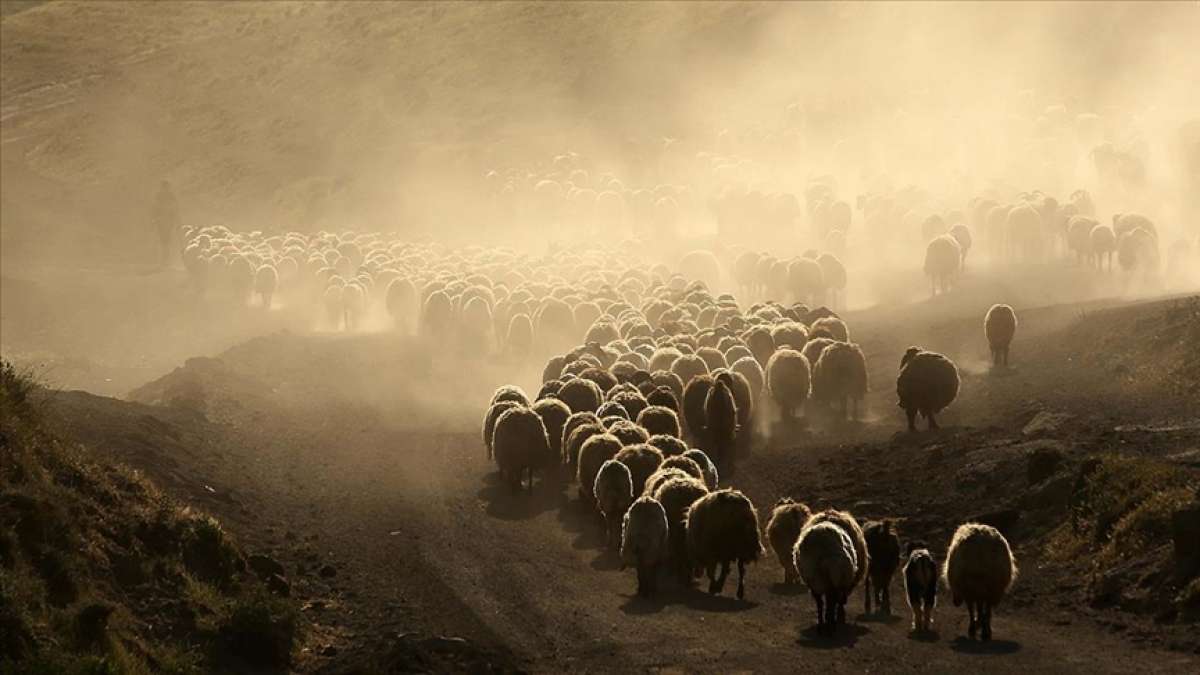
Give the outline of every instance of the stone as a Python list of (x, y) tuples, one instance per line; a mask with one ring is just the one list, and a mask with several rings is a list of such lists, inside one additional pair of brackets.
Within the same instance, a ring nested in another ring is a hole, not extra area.
[(1034, 416), (1023, 428), (1022, 434), (1026, 436), (1039, 436), (1052, 435), (1058, 432), (1063, 425), (1074, 417), (1070, 414), (1041, 411)]
[(269, 556), (258, 554), (254, 554), (249, 556), (246, 560), (248, 565), (252, 571), (262, 579), (267, 579), (273, 575), (285, 576), (285, 569), (281, 564)]
[(1064, 453), (1056, 447), (1044, 446), (1031, 449), (1027, 454), (1027, 478), (1029, 485), (1038, 485), (1059, 471), (1064, 459)]

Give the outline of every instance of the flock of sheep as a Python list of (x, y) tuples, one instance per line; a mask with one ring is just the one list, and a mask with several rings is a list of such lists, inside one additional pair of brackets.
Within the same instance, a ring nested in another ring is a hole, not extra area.
[[(543, 371), (541, 389), (532, 397), (515, 384), (497, 388), (484, 417), (482, 433), (486, 453), (514, 493), (533, 490), (536, 472), (544, 483), (577, 481), (579, 499), (601, 519), (609, 547), (619, 549), (623, 566), (636, 567), (638, 595), (653, 595), (661, 575), (687, 587), (703, 571), (711, 593), (721, 593), (734, 562), (738, 572), (737, 598), (744, 598), (745, 566), (764, 554), (763, 533), (784, 569), (784, 583), (805, 583), (816, 601), (819, 631), (832, 632), (844, 619), (849, 594), (865, 580), (868, 612), (873, 601), (890, 612), (889, 585), (902, 560), (914, 631), (930, 630), (939, 577), (945, 577), (956, 605), (966, 601), (971, 616), (970, 635), (991, 638), (991, 609), (1005, 596), (1017, 569), (1007, 540), (993, 527), (968, 522), (955, 533), (941, 574), (928, 546), (914, 541), (903, 555), (892, 521), (871, 522), (862, 527), (852, 514), (834, 509), (812, 514), (806, 505), (784, 497), (775, 506), (763, 530), (753, 502), (743, 492), (721, 485), (719, 467), (731, 466), (739, 449), (776, 414), (786, 422), (802, 411), (808, 418), (836, 420), (855, 415), (867, 391), (867, 364), (846, 323), (830, 308), (762, 301), (742, 310), (732, 295), (713, 296), (704, 282), (629, 269), (621, 273), (586, 277), (576, 291), (525, 284), (500, 292), (505, 303), (517, 298), (524, 313), (512, 316), (505, 344), (533, 342), (547, 328), (572, 326), (582, 342), (549, 359)], [(913, 347), (902, 357), (896, 391), (912, 430), (919, 414), (935, 429), (935, 416), (957, 397), (959, 370), (948, 357)], [(997, 366), (1004, 365), (1018, 323), (1011, 307), (998, 304), (987, 313), (984, 329)]]

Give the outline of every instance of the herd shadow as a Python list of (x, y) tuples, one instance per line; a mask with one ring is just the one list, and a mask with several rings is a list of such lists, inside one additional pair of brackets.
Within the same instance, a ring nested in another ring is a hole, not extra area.
[(655, 614), (672, 605), (681, 605), (690, 609), (711, 613), (726, 613), (747, 611), (758, 607), (759, 603), (753, 600), (740, 600), (735, 597), (727, 584), (725, 594), (716, 595), (708, 593), (698, 586), (680, 586), (676, 580), (660, 577), (660, 585), (658, 590), (653, 596), (643, 597), (636, 594), (636, 582), (631, 574), (630, 579), (630, 593), (625, 602), (620, 605), (620, 610), (627, 615), (644, 615)]
[(476, 492), (476, 497), (486, 504), (486, 512), (490, 517), (510, 521), (528, 520), (555, 509), (560, 508), (565, 497), (562, 493), (561, 485), (553, 481), (535, 480), (531, 493), (525, 488), (515, 492), (511, 485), (502, 480), (499, 472), (489, 472), (483, 480), (484, 485)]

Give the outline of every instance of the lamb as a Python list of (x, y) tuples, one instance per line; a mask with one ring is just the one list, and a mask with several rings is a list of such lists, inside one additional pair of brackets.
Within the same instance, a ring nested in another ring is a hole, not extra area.
[(934, 416), (955, 401), (959, 387), (959, 377), (957, 368), (953, 361), (939, 353), (925, 351), (918, 347), (910, 347), (903, 356), (897, 382), (898, 405), (906, 412), (909, 432), (916, 432), (915, 420), (918, 414), (927, 418), (930, 430), (939, 428)]
[(647, 479), (657, 470), (664, 460), (662, 453), (656, 448), (646, 443), (628, 444), (617, 453), (614, 458), (628, 467), (631, 474), (634, 494), (643, 494)]
[(627, 510), (633, 501), (634, 495), (631, 474), (625, 464), (614, 459), (605, 461), (596, 476), (593, 486), (593, 493), (598, 508), (605, 521), (606, 527), (606, 544), (615, 550), (619, 547), (621, 536), (621, 524)]
[(955, 238), (947, 233), (933, 238), (929, 243), (926, 250), (924, 266), (924, 273), (931, 278), (931, 295), (936, 296), (940, 290), (943, 294), (950, 290), (951, 284), (960, 269), (962, 254), (961, 248)]
[(485, 415), (482, 433), (485, 447), (486, 457), (490, 461), (493, 457), (493, 438), (496, 423), (502, 414), (510, 409), (518, 407), (522, 407), (523, 404), (512, 400), (503, 400), (492, 404), (489, 408)]
[(636, 567), (638, 576), (637, 592), (639, 596), (648, 597), (656, 591), (658, 567), (667, 556), (669, 529), (666, 513), (661, 504), (652, 498), (643, 496), (633, 503), (625, 513), (621, 545), (622, 569), (631, 565)]
[(711, 460), (706, 453), (701, 450), (692, 448), (683, 453), (683, 457), (693, 460), (702, 470), (705, 484), (710, 491), (716, 490), (719, 483), (719, 474), (715, 465)]
[(810, 368), (808, 360), (798, 351), (792, 349), (784, 348), (776, 351), (768, 361), (766, 371), (767, 389), (771, 397), (780, 408), (785, 419), (789, 420), (793, 418), (797, 408), (803, 405), (808, 398), (810, 389)]
[(579, 497), (586, 503), (595, 503), (594, 485), (596, 478), (604, 462), (613, 459), (622, 448), (621, 440), (609, 433), (600, 433), (592, 436), (582, 443), (579, 452), (577, 463), (577, 476)]
[[(737, 561), (738, 575), (737, 599), (744, 599), (745, 563), (757, 561), (763, 550), (759, 531), (757, 514), (751, 501), (738, 490), (727, 489), (709, 493), (695, 502), (688, 511), (686, 521), (687, 549), (690, 563), (704, 568), (710, 582), (709, 594), (717, 594), (721, 592), (729, 572), (730, 562)], [(715, 576), (718, 563), (721, 567), (720, 576)]]
[(990, 526), (977, 523), (967, 523), (959, 526), (952, 538), (944, 566), (944, 578), (950, 589), (953, 604), (957, 607), (966, 601), (970, 620), (968, 635), (974, 640), (978, 629), (982, 640), (987, 641), (992, 637), (991, 619), (993, 607), (1001, 602), (1017, 576), (1017, 568), (1008, 542), (999, 531)]
[(654, 472), (646, 481), (642, 494), (648, 496), (655, 496), (659, 487), (672, 478), (695, 478), (679, 467), (664, 467), (660, 465), (659, 469)]
[(681, 433), (678, 417), (672, 409), (660, 406), (648, 406), (639, 413), (636, 423), (646, 429), (652, 436), (662, 434), (678, 437)]
[(798, 584), (799, 574), (795, 566), (794, 549), (803, 527), (811, 515), (809, 508), (803, 503), (796, 502), (790, 498), (785, 497), (778, 500), (773, 508), (771, 516), (766, 528), (766, 533), (769, 544), (784, 571), (783, 584), (788, 585)]
[(834, 342), (823, 350), (812, 373), (812, 399), (827, 404), (839, 402), (841, 418), (857, 419), (859, 406), (868, 391), (868, 378), (865, 357), (858, 345), (844, 342)]
[(493, 435), (493, 451), (502, 476), (511, 484), (514, 494), (522, 488), (523, 472), (528, 471), (529, 477), (528, 492), (532, 494), (534, 470), (543, 468), (549, 463), (550, 447), (545, 427), (540, 417), (531, 409), (524, 407), (515, 407), (503, 412), (497, 421)]
[(925, 544), (920, 542), (913, 542), (908, 545), (906, 552), (907, 561), (903, 571), (905, 588), (908, 604), (913, 614), (912, 630), (924, 633), (932, 630), (933, 612), (936, 602), (939, 575), (937, 563)]
[(270, 309), (272, 302), (272, 297), (276, 290), (278, 283), (278, 274), (275, 267), (270, 264), (262, 264), (257, 270), (255, 274), (254, 289), (261, 297), (263, 309)]
[(738, 408), (731, 388), (732, 380), (730, 373), (724, 372), (717, 376), (704, 401), (704, 435), (716, 454), (717, 461), (728, 461), (732, 459), (732, 454), (735, 447), (738, 429)]
[(667, 516), (669, 528), (669, 557), (672, 563), (672, 569), (682, 585), (689, 585), (693, 576), (693, 567), (688, 558), (687, 547), (687, 514), (692, 505), (709, 492), (703, 482), (684, 474), (679, 469), (670, 469), (673, 474), (658, 482), (652, 495), (663, 507)]
[(900, 542), (895, 530), (893, 521), (886, 519), (880, 521), (869, 522), (862, 530), (866, 542), (869, 560), (865, 586), (865, 613), (870, 614), (872, 610), (872, 599), (884, 614), (891, 616), (890, 593), (890, 582), (900, 563)]
[(816, 605), (818, 633), (832, 635), (836, 629), (836, 625), (844, 620), (844, 606), (852, 589), (855, 570), (859, 565), (852, 542), (846, 532), (832, 522), (817, 522), (806, 525), (799, 535), (793, 551), (793, 566), (812, 594)]
[(1018, 324), (1017, 318), (1012, 307), (1006, 304), (995, 304), (988, 311), (985, 317), (984, 332), (991, 352), (994, 368), (1008, 367), (1009, 348)]

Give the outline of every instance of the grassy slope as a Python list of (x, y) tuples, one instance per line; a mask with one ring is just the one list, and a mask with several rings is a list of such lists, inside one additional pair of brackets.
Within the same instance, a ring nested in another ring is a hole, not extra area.
[(301, 630), (299, 615), (289, 601), (268, 594), (245, 564), (242, 552), (215, 520), (177, 504), (134, 470), (97, 457), (85, 448), (62, 440), (41, 413), (47, 393), (4, 361), (0, 370), (0, 555), (0, 671), (71, 673), (212, 672), (243, 671), (250, 663), (273, 670), (290, 664)]

